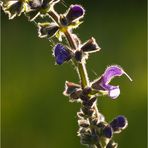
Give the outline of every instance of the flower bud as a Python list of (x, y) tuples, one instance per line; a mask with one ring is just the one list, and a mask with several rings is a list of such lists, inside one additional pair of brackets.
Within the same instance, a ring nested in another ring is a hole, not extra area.
[(98, 135), (90, 133), (84, 133), (80, 135), (81, 141), (82, 144), (86, 144), (91, 145), (97, 143), (99, 138)]
[(80, 62), (81, 62), (82, 58), (82, 52), (80, 51), (76, 51), (75, 54), (75, 59)]
[(83, 89), (83, 93), (84, 95), (88, 95), (92, 90), (91, 87), (87, 87)]
[(83, 119), (85, 117), (84, 113), (80, 110), (80, 112), (77, 112), (77, 115), (79, 119)]
[(85, 11), (82, 6), (78, 5), (71, 5), (66, 15), (66, 17), (68, 21), (69, 22), (70, 22), (74, 21), (83, 17), (85, 13)]
[(83, 111), (85, 115), (90, 116), (92, 116), (95, 112), (96, 111), (92, 108), (90, 108), (83, 106), (82, 111)]
[(89, 123), (87, 120), (81, 119), (82, 120), (78, 120), (78, 123), (80, 127), (84, 127), (85, 128), (89, 127), (90, 124)]
[(103, 130), (102, 131), (103, 136), (107, 138), (111, 138), (113, 134), (112, 128), (109, 126), (105, 126)]
[(111, 121), (110, 125), (112, 128), (114, 132), (115, 133), (119, 133), (124, 129), (127, 127), (128, 123), (127, 119), (123, 116), (117, 116), (116, 118)]
[(92, 107), (97, 98), (96, 97), (90, 98), (92, 99), (88, 98), (87, 100), (83, 100), (83, 105), (87, 106), (88, 107)]

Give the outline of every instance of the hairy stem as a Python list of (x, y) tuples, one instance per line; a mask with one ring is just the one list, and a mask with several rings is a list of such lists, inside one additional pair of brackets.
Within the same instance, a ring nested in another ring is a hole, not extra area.
[[(81, 86), (83, 90), (86, 86), (89, 86), (89, 82), (87, 73), (86, 66), (84, 62), (74, 62), (76, 67), (77, 67), (77, 71), (79, 75), (81, 82)], [(72, 49), (76, 50), (77, 47), (75, 41), (74, 41), (71, 33), (68, 29), (66, 32), (65, 30), (65, 35), (67, 39), (67, 40), (69, 43)]]
[(77, 65), (78, 69), (79, 77), (80, 75), (82, 89), (83, 89), (87, 86), (89, 86), (89, 82), (87, 74), (86, 67), (85, 63), (78, 63)]
[[(81, 88), (83, 89), (91, 84), (88, 83), (90, 83), (88, 77), (87, 71), (86, 69), (86, 65), (85, 61), (78, 62), (75, 60), (73, 60), (73, 62), (75, 66), (79, 76), (81, 84)], [(63, 33), (64, 33), (67, 40), (67, 41), (72, 49), (73, 50), (77, 50), (77, 45), (73, 37), (73, 35), (71, 31), (72, 30), (70, 30), (67, 28), (66, 28)], [(50, 17), (61, 27), (64, 27), (60, 25), (59, 20), (59, 14), (57, 12), (53, 11), (49, 13)], [(99, 113), (96, 102), (95, 101), (94, 107), (93, 107), (95, 111), (96, 116), (99, 120), (101, 115), (100, 113)], [(99, 146), (93, 145), (89, 145), (89, 148), (101, 148), (100, 144), (97, 145)], [(89, 119), (89, 120), (91, 124), (91, 116)]]

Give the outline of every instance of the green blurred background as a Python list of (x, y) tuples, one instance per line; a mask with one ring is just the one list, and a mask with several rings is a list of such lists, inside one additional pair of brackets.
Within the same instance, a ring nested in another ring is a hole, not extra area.
[[(2, 22), (1, 27), (1, 37), (2, 49), (1, 53), (2, 63), (2, 148), (83, 148), (76, 133), (78, 129), (76, 113), (80, 109), (80, 104), (69, 103), (67, 98), (62, 95), (64, 88), (65, 80), (78, 82), (78, 78), (76, 73), (70, 64), (66, 64), (59, 66), (55, 66), (55, 61), (52, 55), (52, 51), (51, 43), (47, 40), (38, 38), (36, 27), (23, 16), (10, 21), (6, 15), (2, 11), (1, 18)], [(90, 79), (91, 81), (104, 72), (105, 67), (112, 64), (120, 64), (132, 78), (134, 82), (130, 82), (125, 76), (117, 79), (113, 80), (112, 84), (119, 84), (121, 89), (121, 95), (117, 100), (113, 101), (107, 97), (98, 99), (98, 106), (100, 110), (105, 116), (108, 122), (117, 115), (122, 114), (128, 118), (129, 124), (128, 128), (120, 134), (114, 137), (119, 144), (119, 148), (146, 148), (147, 134), (147, 123), (146, 125), (147, 114), (146, 71), (146, 0), (114, 0), (110, 1), (100, 0), (66, 0), (65, 3), (68, 6), (75, 3), (82, 4), (86, 9), (86, 13), (83, 24), (75, 31), (84, 42), (93, 35), (102, 49), (97, 53), (91, 55), (87, 63), (87, 67)], [(64, 12), (67, 8), (59, 4), (56, 8), (60, 13)]]

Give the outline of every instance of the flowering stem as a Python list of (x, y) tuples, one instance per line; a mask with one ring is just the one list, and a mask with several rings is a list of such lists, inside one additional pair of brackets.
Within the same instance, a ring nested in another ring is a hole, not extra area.
[(73, 50), (76, 50), (77, 47), (74, 40), (73, 39), (72, 35), (68, 29), (67, 30), (66, 29), (64, 33), (66, 37), (69, 44)]
[[(86, 67), (85, 61), (79, 62), (78, 62), (75, 60), (73, 60), (73, 62), (76, 68), (81, 81), (81, 85), (82, 91), (85, 87), (89, 86), (89, 81), (87, 72)], [(69, 31), (71, 30), (66, 29), (64, 32), (66, 38), (70, 46), (73, 50), (76, 50), (77, 48), (77, 46), (74, 39), (73, 40), (72, 33)], [(53, 11), (49, 13), (49, 14), (54, 21), (56, 21), (57, 24), (59, 24), (59, 22), (57, 22), (59, 18), (59, 14), (58, 16), (57, 12)], [(95, 101), (94, 107), (93, 107), (97, 118), (99, 119), (100, 114), (98, 110), (96, 102)], [(96, 148), (96, 147), (95, 145), (89, 145), (90, 148)], [(91, 123), (91, 117), (89, 117), (90, 125)], [(96, 146), (99, 148), (101, 147), (100, 145)]]
[[(86, 66), (84, 62), (79, 62), (79, 63), (73, 60), (74, 63), (77, 68), (77, 71), (81, 80), (81, 85), (82, 89), (86, 87), (87, 86), (89, 86), (89, 82), (87, 73), (86, 68)], [(72, 36), (71, 32), (70, 32), (67, 28), (64, 32), (66, 38), (70, 46), (73, 50), (76, 50), (77, 48), (76, 44)], [(54, 21), (58, 24), (59, 24), (59, 15), (58, 13), (54, 11), (50, 11), (49, 14)]]
[(49, 11), (48, 13), (52, 20), (55, 22), (59, 25), (60, 25), (59, 22), (59, 15), (56, 11), (52, 10), (53, 11)]
[[(84, 62), (76, 62), (74, 61), (76, 68), (77, 66), (77, 71), (79, 75), (81, 82), (82, 89), (83, 89), (87, 86), (89, 86), (88, 75), (87, 76), (86, 66)], [(70, 45), (73, 50), (77, 50), (75, 49), (77, 48), (74, 40), (73, 39), (71, 32), (68, 30), (67, 29), (64, 33), (66, 37), (68, 42), (69, 42)]]

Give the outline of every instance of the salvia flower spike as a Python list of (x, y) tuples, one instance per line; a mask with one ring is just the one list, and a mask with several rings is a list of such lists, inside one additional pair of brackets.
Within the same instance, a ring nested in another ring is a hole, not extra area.
[(105, 72), (98, 78), (92, 82), (89, 81), (88, 75), (86, 67), (86, 59), (88, 59), (88, 55), (91, 53), (97, 52), (101, 49), (97, 43), (94, 37), (91, 38), (83, 44), (79, 37), (73, 33), (73, 29), (77, 28), (81, 24), (80, 19), (84, 17), (85, 9), (80, 5), (71, 5), (68, 9), (65, 14), (60, 14), (54, 9), (55, 4), (60, 3), (61, 0), (15, 0), (13, 1), (8, 1), (4, 2), (0, 1), (1, 6), (3, 11), (8, 14), (9, 19), (13, 19), (14, 17), (19, 16), (23, 13), (27, 16), (29, 21), (33, 21), (37, 27), (38, 31), (38, 37), (50, 40), (55, 37), (61, 42), (62, 42), (63, 37), (65, 42), (62, 43), (56, 43), (53, 49), (53, 55), (55, 59), (56, 64), (61, 65), (66, 62), (71, 61), (78, 74), (79, 78), (78, 84), (72, 82), (66, 81), (65, 85), (65, 89), (63, 94), (68, 97), (70, 102), (77, 102), (81, 103), (80, 111), (77, 112), (78, 120), (78, 127), (79, 125), (78, 135), (80, 139), (81, 144), (88, 146), (90, 148), (117, 148), (118, 144), (113, 140), (114, 134), (119, 133), (127, 127), (128, 123), (127, 118), (120, 115), (115, 118), (110, 122), (106, 122), (106, 117), (98, 110), (97, 103), (97, 99), (104, 95), (108, 95), (110, 98), (115, 99), (120, 95), (120, 90), (119, 86), (115, 86), (110, 84), (111, 80), (116, 77), (121, 77), (119, 76), (126, 75), (132, 82), (132, 80), (124, 70), (120, 66), (116, 65), (112, 65), (106, 68)]

